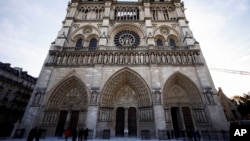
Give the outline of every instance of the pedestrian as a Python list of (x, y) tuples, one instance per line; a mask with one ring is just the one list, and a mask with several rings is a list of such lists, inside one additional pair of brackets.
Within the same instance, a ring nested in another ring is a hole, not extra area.
[(199, 131), (197, 130), (196, 129), (196, 134), (198, 141), (200, 141), (200, 137), (201, 139)]
[(35, 127), (31, 129), (28, 135), (27, 141), (34, 141), (32, 140), (36, 137), (37, 127)]
[(68, 138), (71, 134), (71, 132), (69, 128), (67, 128), (64, 132), (65, 140), (67, 141)]
[(87, 141), (88, 135), (88, 128), (86, 128), (83, 133), (84, 137), (84, 141)]
[(82, 141), (83, 137), (83, 132), (84, 132), (83, 128), (80, 128), (78, 132), (78, 141)]
[(196, 133), (194, 129), (192, 129), (192, 136), (194, 140), (195, 141), (196, 141)]
[(40, 127), (39, 130), (38, 128), (36, 132), (35, 139), (36, 141), (40, 141), (39, 140), (42, 134), (42, 129)]
[(190, 141), (192, 140), (192, 134), (189, 128), (186, 130), (188, 139)]
[(74, 129), (72, 131), (72, 141), (76, 141), (77, 135), (77, 131), (78, 130)]

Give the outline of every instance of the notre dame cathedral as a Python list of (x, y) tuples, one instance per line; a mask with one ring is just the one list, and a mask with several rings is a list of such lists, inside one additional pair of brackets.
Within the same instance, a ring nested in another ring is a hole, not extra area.
[[(68, 4), (67, 13), (57, 37), (51, 45), (32, 96), (20, 125), (27, 135), (28, 131), (35, 126), (41, 127), (44, 131), (44, 135), (48, 137), (55, 136), (62, 136), (65, 129), (71, 129), (88, 128), (91, 138), (122, 137), (152, 138), (156, 139), (186, 136), (186, 131), (191, 130), (197, 131), (203, 136), (210, 136), (213, 131), (228, 131), (229, 125), (226, 119), (214, 85), (199, 44), (194, 38), (184, 12), (184, 3), (180, 0), (139, 0), (135, 2), (122, 2), (115, 0), (71, 0)], [(219, 138), (224, 135), (217, 132), (215, 136)]]

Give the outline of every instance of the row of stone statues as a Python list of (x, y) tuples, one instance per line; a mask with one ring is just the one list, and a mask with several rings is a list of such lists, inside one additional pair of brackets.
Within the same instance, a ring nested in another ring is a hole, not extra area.
[(140, 120), (141, 121), (147, 122), (148, 121), (152, 121), (153, 119), (153, 115), (152, 108), (148, 107), (149, 108), (142, 108), (139, 110)]
[(176, 52), (163, 53), (159, 52), (158, 53), (152, 52), (137, 52), (139, 53), (131, 52), (122, 52), (118, 53), (98, 52), (87, 52), (75, 53), (71, 52), (71, 53), (52, 51), (47, 62), (47, 65), (53, 64), (54, 65), (81, 65), (102, 64), (109, 64), (126, 65), (130, 64), (131, 65), (158, 64), (179, 65), (187, 65), (202, 64), (202, 62), (199, 55), (200, 55), (198, 51)]

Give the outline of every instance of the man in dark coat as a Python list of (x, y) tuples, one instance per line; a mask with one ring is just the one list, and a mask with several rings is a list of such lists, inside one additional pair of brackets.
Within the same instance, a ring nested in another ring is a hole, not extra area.
[(83, 137), (83, 132), (84, 132), (83, 128), (80, 128), (78, 132), (78, 141), (82, 141)]
[(84, 137), (84, 141), (87, 141), (88, 135), (88, 128), (86, 128), (83, 133)]
[(78, 130), (74, 129), (72, 131), (72, 141), (76, 141), (77, 135), (77, 131)]
[(40, 141), (39, 140), (42, 134), (42, 129), (41, 128), (37, 129), (37, 131), (35, 137), (36, 141)]
[(35, 128), (32, 128), (29, 133), (28, 136), (27, 141), (33, 141), (33, 140), (36, 136), (37, 130), (36, 126)]

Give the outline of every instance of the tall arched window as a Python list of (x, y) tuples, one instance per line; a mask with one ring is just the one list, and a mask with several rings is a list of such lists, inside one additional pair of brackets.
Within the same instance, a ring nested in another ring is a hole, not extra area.
[(89, 50), (91, 51), (95, 51), (97, 47), (97, 40), (95, 39), (91, 39), (89, 45)]
[(176, 43), (175, 40), (171, 39), (169, 41), (169, 45), (175, 47), (176, 47)]
[(76, 47), (83, 47), (83, 39), (78, 39), (76, 43)]
[(159, 46), (163, 46), (163, 43), (161, 39), (157, 39), (156, 43), (158, 47)]

